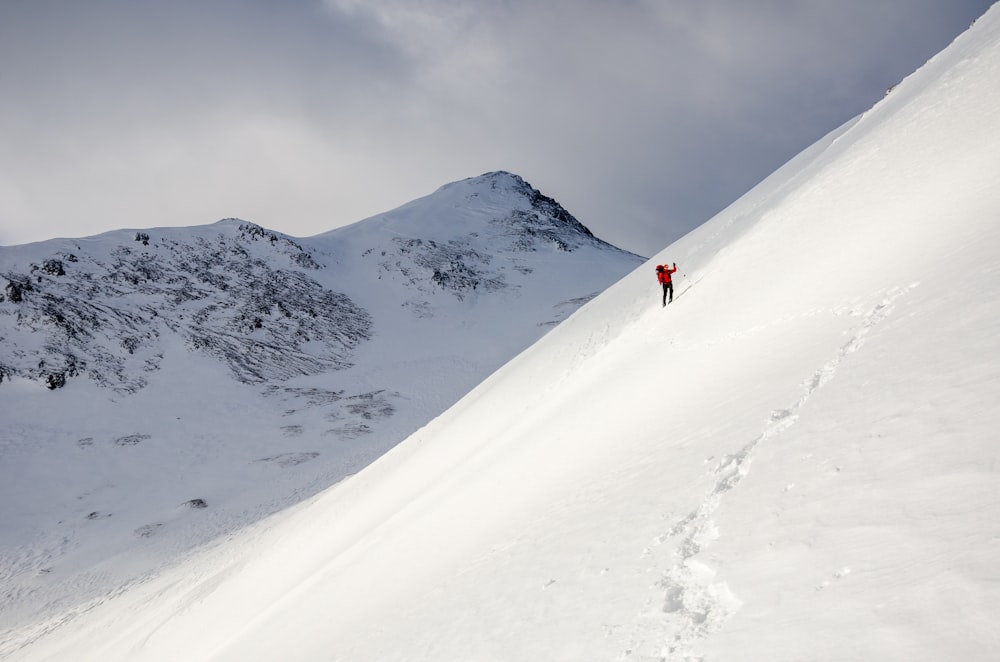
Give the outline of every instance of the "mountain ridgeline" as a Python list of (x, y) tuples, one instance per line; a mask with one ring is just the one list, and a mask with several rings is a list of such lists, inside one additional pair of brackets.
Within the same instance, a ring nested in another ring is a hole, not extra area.
[[(372, 318), (343, 294), (326, 289), (308, 274), (320, 268), (307, 252), (292, 241), (248, 223), (225, 221), (216, 225), (214, 238), (202, 232), (155, 231), (109, 233), (96, 247), (91, 243), (53, 242), (51, 257), (6, 268), (7, 296), (1, 312), (6, 348), (0, 374), (42, 381), (51, 389), (64, 386), (69, 378), (82, 377), (117, 391), (133, 392), (145, 386), (149, 375), (163, 363), (163, 334), (177, 334), (192, 351), (226, 362), (239, 381), (256, 382), (340, 368), (348, 363), (351, 350), (371, 335)], [(313, 351), (305, 352), (302, 346), (311, 340)]]
[[(515, 175), (499, 172), (451, 184), (405, 208), (406, 223), (396, 227), (393, 212), (310, 239), (294, 239), (235, 218), (207, 226), (118, 231), (83, 240), (57, 240), (0, 249), (0, 382), (19, 377), (57, 388), (78, 377), (125, 394), (142, 389), (164, 361), (165, 335), (180, 338), (187, 350), (224, 363), (240, 383), (264, 383), (350, 367), (354, 350), (373, 336), (375, 320), (358, 301), (357, 289), (378, 288), (379, 280), (400, 280), (406, 287), (389, 291), (421, 318), (442, 305), (442, 294), (458, 300), (528, 286), (534, 269), (522, 257), (540, 252), (571, 253), (585, 246), (596, 247), (627, 268), (639, 260), (600, 241), (568, 211)], [(339, 235), (363, 238), (359, 261), (330, 259), (344, 252)]]

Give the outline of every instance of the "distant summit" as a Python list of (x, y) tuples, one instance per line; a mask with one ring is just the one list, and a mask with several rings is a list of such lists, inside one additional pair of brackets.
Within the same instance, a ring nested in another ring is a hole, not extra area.
[[(639, 259), (599, 240), (568, 211), (515, 174), (494, 172), (442, 186), (436, 193), (384, 214), (312, 239), (298, 240), (239, 219), (226, 219), (207, 226), (111, 232), (85, 240), (56, 240), (0, 249), (0, 327), (6, 343), (0, 355), (0, 382), (19, 376), (57, 389), (78, 376), (125, 393), (145, 387), (150, 375), (161, 367), (165, 336), (178, 336), (189, 350), (223, 361), (240, 382), (261, 383), (350, 366), (352, 349), (372, 335), (372, 316), (355, 303), (349, 282), (366, 291), (380, 280), (401, 282), (406, 286), (387, 294), (412, 307), (415, 295), (432, 297), (446, 292), (462, 300), (474, 291), (481, 294), (530, 285), (534, 269), (520, 256), (541, 251), (571, 252), (586, 246), (603, 250), (624, 269)], [(359, 264), (323, 264), (323, 254), (343, 252), (352, 241), (362, 242), (354, 248)], [(425, 317), (433, 306), (429, 300), (418, 305)]]
[(543, 194), (519, 176), (505, 171), (497, 171), (459, 182), (461, 184), (468, 184), (475, 188), (485, 184), (493, 191), (509, 191), (524, 196), (531, 208), (541, 215), (563, 224), (582, 234), (593, 236), (590, 230), (581, 223), (561, 205), (552, 198)]

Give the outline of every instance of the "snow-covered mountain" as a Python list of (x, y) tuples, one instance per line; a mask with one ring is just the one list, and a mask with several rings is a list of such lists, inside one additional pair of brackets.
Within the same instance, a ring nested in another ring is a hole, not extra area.
[[(1000, 7), (994, 7), (966, 33), (862, 115), (823, 138), (723, 212), (608, 289), (363, 471), (310, 499), (206, 547), (140, 584), (69, 611), (56, 608), (5, 636), (12, 660), (839, 660), (993, 660), (997, 650), (1000, 446), (1000, 223)], [(652, 264), (670, 261), (680, 268), (675, 303), (661, 309)], [(388, 266), (383, 275), (400, 285), (406, 276)]]
[[(554, 323), (606, 284), (607, 272), (618, 273), (635, 258), (600, 241), (562, 207), (513, 174), (498, 172), (445, 186), (436, 193), (394, 211), (315, 238), (296, 240), (234, 218), (204, 227), (112, 232), (95, 238), (53, 241), (0, 249), (0, 273), (5, 280), (0, 311), (5, 351), (0, 357), (0, 380), (17, 376), (40, 382), (54, 390), (78, 375), (123, 394), (142, 389), (163, 360), (164, 332), (179, 337), (190, 349), (218, 358), (242, 383), (264, 383), (351, 367), (351, 352), (373, 336), (373, 316), (351, 298), (374, 298), (409, 310), (403, 320), (458, 314), (464, 316), (470, 307), (452, 304), (499, 293), (500, 299), (553, 308), (540, 323)], [(548, 301), (553, 289), (574, 294), (573, 302)], [(578, 253), (563, 264), (551, 257)]]
[(498, 172), (454, 183), (400, 208), (320, 236), (295, 239), (234, 218), (199, 227), (124, 230), (84, 239), (62, 239), (0, 249), (0, 502), (0, 629), (114, 590), (188, 550), (300, 500), (360, 469), (452, 404), (468, 390), (643, 260), (598, 240), (566, 210), (515, 175)]

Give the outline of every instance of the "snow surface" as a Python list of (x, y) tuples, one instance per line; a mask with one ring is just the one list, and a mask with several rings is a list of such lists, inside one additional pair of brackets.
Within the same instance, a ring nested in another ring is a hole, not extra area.
[[(15, 632), (11, 660), (990, 660), (1000, 651), (1000, 492), (997, 435), (1000, 413), (1000, 10), (994, 7), (967, 32), (863, 115), (818, 142), (723, 212), (605, 292), (362, 472), (309, 500), (232, 535), (128, 591)], [(661, 309), (652, 265), (676, 260), (680, 275), (675, 303)]]

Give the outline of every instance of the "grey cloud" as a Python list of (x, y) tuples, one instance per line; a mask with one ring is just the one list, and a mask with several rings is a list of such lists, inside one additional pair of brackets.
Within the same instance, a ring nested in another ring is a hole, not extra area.
[(946, 45), (989, 5), (988, 0), (847, 0), (843, 2), (710, 0), (511, 0), (487, 2), (377, 0), (161, 2), (10, 0), (0, 5), (0, 80), (9, 94), (0, 106), (0, 243), (90, 233), (122, 226), (192, 224), (236, 214), (291, 234), (314, 234), (405, 202), (449, 181), (500, 167), (517, 172), (557, 198), (601, 236), (638, 252), (651, 253), (713, 214), (814, 140), (874, 103), (888, 87)]

